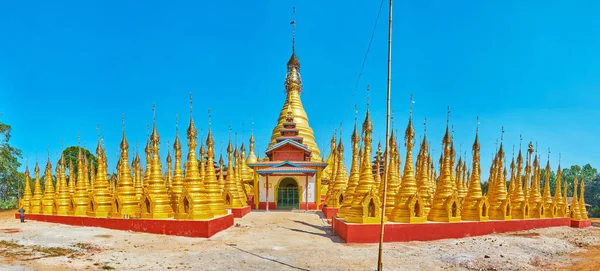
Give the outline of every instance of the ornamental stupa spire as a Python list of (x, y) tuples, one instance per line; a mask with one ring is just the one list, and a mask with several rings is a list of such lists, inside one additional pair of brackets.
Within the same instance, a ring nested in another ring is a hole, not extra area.
[(207, 203), (215, 216), (219, 216), (226, 215), (227, 211), (225, 207), (223, 199), (216, 176), (214, 164), (214, 140), (212, 136), (212, 132), (210, 128), (210, 109), (208, 112), (209, 123), (208, 124), (208, 133), (206, 141), (208, 159), (204, 181), (204, 185), (206, 193)]
[(580, 214), (582, 220), (588, 220), (589, 218), (587, 212), (585, 201), (585, 182), (583, 178), (580, 185), (580, 196), (579, 201), (575, 204), (579, 204)]
[(142, 199), (142, 207), (141, 218), (159, 219), (170, 218), (174, 217), (174, 212), (171, 206), (168, 191), (165, 185), (165, 182), (162, 175), (162, 166), (160, 160), (159, 151), (160, 137), (157, 130), (156, 121), (156, 115), (155, 106), (153, 106), (154, 120), (152, 133), (150, 137), (152, 150), (151, 165), (151, 172), (148, 181), (145, 181), (148, 187), (145, 187)]
[(47, 215), (51, 215), (55, 212), (54, 207), (54, 198), (55, 194), (52, 176), (52, 166), (50, 160), (50, 154), (48, 151), (48, 158), (44, 174), (45, 183), (45, 187), (44, 192), (42, 199), (42, 203), (43, 209), (42, 214)]
[(478, 138), (478, 131), (479, 119), (477, 118), (476, 136), (472, 148), (473, 152), (472, 169), (472, 173), (470, 177), (468, 191), (462, 205), (462, 210), (461, 214), (462, 220), (479, 221), (487, 221), (489, 218), (487, 214), (488, 213), (489, 203), (486, 196), (482, 195), (481, 181), (480, 176), (481, 169), (480, 162), (480, 144)]
[(91, 195), (91, 202), (92, 200), (91, 208), (88, 209), (87, 215), (94, 217), (108, 217), (111, 212), (112, 214), (113, 200), (113, 195), (110, 191), (110, 185), (107, 174), (107, 170), (105, 160), (105, 152), (101, 144), (100, 138), (98, 141), (96, 151), (98, 159), (98, 168), (96, 174), (96, 178), (94, 182), (94, 186)]
[[(533, 173), (531, 189), (531, 193), (529, 197), (530, 215), (531, 218), (544, 218), (545, 209), (544, 211), (542, 198), (540, 190), (540, 175), (539, 162), (537, 152), (533, 161)], [(533, 147), (531, 143), (529, 152), (533, 153)]]
[(556, 179), (555, 192), (553, 201), (556, 206), (557, 212), (557, 217), (564, 217), (566, 216), (563, 203), (562, 196), (561, 186), (562, 182), (562, 172), (560, 162), (560, 153), (559, 155), (559, 159), (558, 168), (556, 174)]
[(224, 188), (223, 196), (225, 203), (226, 208), (239, 208), (243, 207), (239, 195), (238, 188), (236, 184), (235, 175), (233, 155), (234, 150), (232, 144), (230, 137), (227, 149), (228, 156), (227, 171), (227, 175)]
[(120, 145), (121, 154), (120, 157), (120, 161), (118, 171), (119, 180), (116, 189), (116, 197), (115, 201), (116, 203), (112, 211), (111, 217), (118, 217), (122, 218), (126, 215), (129, 217), (140, 217), (141, 211), (134, 181), (131, 175), (131, 169), (129, 165), (129, 145), (126, 137), (124, 119), (124, 114), (122, 118), (123, 125), (122, 138)]
[(142, 170), (141, 161), (139, 155), (139, 151), (137, 151), (137, 146), (136, 148), (136, 155), (132, 162), (132, 166), (134, 174), (134, 185), (136, 197), (138, 201), (140, 201), (142, 197), (143, 193), (142, 174)]
[(175, 140), (173, 146), (175, 157), (175, 163), (173, 175), (173, 180), (172, 180), (170, 197), (173, 210), (177, 211), (179, 208), (178, 203), (179, 205), (180, 198), (183, 192), (184, 186), (184, 178), (182, 168), (181, 160), (182, 152), (181, 145), (179, 137), (178, 123), (178, 119), (176, 116), (176, 135)]
[(33, 196), (31, 202), (31, 208), (30, 213), (35, 214), (41, 214), (42, 212), (42, 201), (43, 195), (41, 187), (41, 183), (39, 173), (40, 170), (37, 158), (36, 159), (36, 164), (34, 169), (35, 177), (34, 189)]
[[(251, 137), (250, 135), (249, 144), (249, 152), (248, 156), (246, 160), (246, 164), (250, 164), (258, 162), (258, 161), (257, 157), (255, 153), (255, 141), (253, 132), (253, 128), (252, 128)], [(252, 120), (252, 125), (253, 127), (254, 122)]]
[(358, 134), (357, 124), (355, 119), (354, 130), (351, 137), (352, 145), (352, 159), (349, 179), (348, 180), (348, 184), (345, 190), (344, 197), (342, 204), (338, 212), (338, 217), (343, 218), (347, 215), (348, 211), (350, 208), (354, 197), (354, 193), (358, 183), (360, 175), (359, 162), (359, 144), (360, 138)]
[[(241, 161), (240, 159), (241, 168), (240, 166), (241, 175), (241, 179), (243, 183), (249, 182), (253, 181), (254, 177), (253, 170), (247, 165), (245, 160), (244, 160), (246, 157), (245, 146), (243, 142), (240, 148)], [(213, 165), (207, 164), (210, 166), (215, 166)]]
[(336, 175), (333, 187), (333, 195), (330, 207), (340, 208), (343, 202), (344, 192), (348, 184), (348, 174), (345, 167), (343, 155), (344, 149), (342, 138), (341, 127), (340, 130), (340, 139), (339, 143), (337, 147), (338, 154), (337, 161), (338, 162)]
[(550, 189), (550, 179), (551, 169), (549, 161), (550, 159), (550, 150), (548, 150), (548, 158), (547, 163), (545, 169), (545, 178), (543, 196), (542, 200), (544, 205), (544, 209), (545, 211), (544, 213), (546, 218), (551, 218), (555, 215), (552, 211), (552, 203), (553, 205), (552, 197)]
[[(390, 217), (395, 206), (396, 198), (397, 193), (401, 183), (398, 171), (397, 163), (397, 148), (396, 137), (394, 136), (394, 132), (392, 129), (391, 135), (389, 139), (388, 145), (390, 153), (389, 158), (387, 173), (388, 180), (387, 193), (385, 205), (385, 211), (384, 215), (387, 217)], [(380, 186), (378, 196), (383, 199), (383, 186)]]
[(219, 163), (219, 176), (218, 178), (219, 188), (222, 195), (224, 190), (225, 185), (225, 181), (223, 173), (224, 169), (224, 162), (222, 154), (220, 154)]
[(83, 163), (83, 159), (81, 151), (81, 148), (79, 148), (77, 160), (77, 181), (75, 191), (73, 197), (73, 203), (74, 203), (72, 215), (79, 216), (86, 216), (90, 201), (88, 189), (85, 176), (88, 173), (85, 170)]
[(333, 134), (332, 132), (332, 137), (330, 143), (330, 153), (326, 161), (327, 165), (323, 170), (322, 173), (322, 180), (324, 180), (328, 181), (334, 178), (333, 173), (333, 168), (335, 164), (335, 158), (337, 154), (336, 149), (336, 142), (337, 140), (334, 132)]
[(431, 209), (428, 215), (428, 220), (439, 222), (457, 222), (461, 220), (461, 215), (460, 211), (461, 207), (461, 203), (458, 198), (458, 194), (455, 186), (456, 184), (453, 178), (453, 168), (451, 164), (452, 160), (452, 139), (449, 130), (449, 124), (450, 108), (448, 107), (447, 121), (445, 134), (442, 141), (443, 150), (440, 168), (440, 174)]
[(28, 168), (28, 164), (26, 161), (25, 178), (25, 185), (23, 197), (22, 202), (22, 206), (26, 213), (30, 213), (31, 209), (31, 203), (33, 195), (32, 193), (30, 177), (30, 173)]
[[(271, 147), (277, 143), (276, 138), (280, 136), (281, 131), (286, 120), (287, 110), (288, 106), (290, 107), (292, 112), (294, 121), (299, 132), (299, 136), (303, 138), (303, 143), (312, 151), (312, 161), (321, 161), (320, 152), (315, 140), (313, 129), (310, 127), (308, 118), (302, 104), (300, 96), (302, 92), (302, 81), (300, 73), (300, 63), (298, 58), (295, 53), (295, 37), (293, 34), (292, 50), (292, 54), (287, 64), (287, 69), (285, 83), (286, 99), (279, 115), (278, 123), (274, 128), (272, 133), (270, 142), (267, 148)], [(291, 24), (293, 29), (293, 33), (295, 33), (295, 27), (296, 23), (294, 18)]]
[(570, 216), (571, 220), (580, 221), (584, 219), (581, 215), (580, 204), (578, 204), (579, 200), (577, 195), (578, 191), (578, 181), (577, 176), (575, 176), (573, 188), (573, 195), (570, 207)]
[[(167, 170), (165, 173), (164, 179), (165, 181), (165, 185), (170, 195), (170, 192), (172, 184), (172, 178), (173, 172), (172, 163), (172, 159), (170, 149), (169, 147), (166, 159), (167, 169)], [(167, 146), (171, 145), (169, 143), (168, 141)]]
[(55, 197), (55, 203), (56, 209), (55, 211), (57, 215), (68, 215), (71, 211), (72, 208), (71, 203), (71, 197), (69, 192), (69, 188), (67, 184), (66, 173), (65, 175), (66, 169), (65, 164), (66, 164), (63, 153), (60, 162), (60, 167), (56, 166), (59, 171), (57, 175), (56, 174), (57, 183), (60, 183), (59, 187), (58, 192)]
[(427, 142), (426, 131), (426, 118), (424, 121), (424, 133), (422, 142), (420, 146), (417, 162), (418, 165), (417, 170), (417, 187), (419, 195), (421, 197), (423, 212), (423, 214), (426, 218), (431, 208), (433, 197), (432, 189), (432, 184), (430, 180), (428, 160), (428, 151), (429, 147)]
[[(522, 173), (523, 166), (522, 147), (520, 142), (519, 150), (516, 162), (516, 170), (514, 182), (513, 192), (511, 196), (512, 218), (519, 219), (529, 219), (529, 204), (527, 203), (523, 189), (522, 178), (521, 171)], [(519, 137), (522, 143), (522, 136)]]
[(496, 166), (496, 171), (494, 185), (494, 193), (489, 195), (488, 198), (490, 205), (489, 213), (490, 219), (495, 220), (511, 220), (510, 212), (511, 208), (510, 204), (510, 200), (507, 196), (506, 181), (506, 168), (504, 168), (504, 157), (505, 155), (503, 147), (503, 141), (504, 127), (502, 127), (502, 133), (500, 145), (497, 155)]
[(70, 196), (73, 197), (75, 190), (75, 173), (73, 169), (72, 161), (69, 161), (69, 165), (68, 167), (69, 171), (68, 188)]
[(235, 181), (237, 186), (238, 196), (239, 197), (243, 207), (247, 206), (247, 196), (246, 194), (244, 185), (242, 181), (242, 176), (241, 171), (243, 160), (241, 153), (237, 151), (237, 148), (234, 152), (235, 160), (234, 164), (237, 166), (234, 168), (235, 172)]
[(331, 207), (331, 202), (333, 195), (333, 189), (335, 181), (335, 176), (337, 175), (338, 159), (339, 152), (337, 150), (336, 142), (333, 142), (333, 147), (332, 149), (334, 153), (333, 154), (331, 172), (327, 185), (327, 191), (326, 195), (325, 204), (329, 207)]
[(200, 166), (199, 171), (202, 184), (203, 183), (205, 178), (206, 163), (205, 158), (206, 152), (204, 146), (205, 145), (201, 143), (200, 146)]

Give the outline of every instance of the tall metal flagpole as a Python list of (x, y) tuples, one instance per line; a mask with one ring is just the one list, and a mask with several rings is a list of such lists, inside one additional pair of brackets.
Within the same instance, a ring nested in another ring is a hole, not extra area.
[(392, 0), (389, 0), (389, 15), (388, 38), (388, 63), (387, 86), (387, 98), (386, 121), (385, 147), (384, 158), (385, 167), (384, 168), (384, 179), (383, 177), (384, 184), (381, 216), (380, 229), (380, 236), (378, 254), (378, 271), (383, 271), (382, 260), (382, 252), (384, 236), (384, 230), (385, 208), (387, 197), (386, 198), (387, 191), (388, 175), (387, 173), (391, 165), (388, 164), (389, 151), (388, 148), (389, 136), (390, 114), (390, 107), (391, 85), (391, 70), (392, 36)]

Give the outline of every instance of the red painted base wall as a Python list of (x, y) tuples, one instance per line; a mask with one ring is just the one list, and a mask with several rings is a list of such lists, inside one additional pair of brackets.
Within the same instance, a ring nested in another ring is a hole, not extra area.
[(231, 214), (233, 214), (234, 218), (241, 218), (250, 213), (251, 209), (250, 205), (245, 207), (239, 208), (231, 208)]
[(571, 227), (580, 228), (590, 227), (592, 225), (592, 221), (590, 220), (580, 220), (582, 221), (571, 220)]
[(327, 207), (323, 207), (322, 210), (323, 213), (327, 220), (328, 219), (332, 219), (335, 215), (336, 217), (339, 210), (339, 208)]
[[(99, 218), (87, 217), (65, 216), (26, 214), (25, 219), (46, 222), (57, 223), (75, 226), (99, 227), (118, 230), (124, 230), (138, 232), (195, 237), (201, 237), (208, 238), (219, 232), (232, 226), (234, 221), (233, 213), (209, 220), (160, 220), (138, 219)], [(19, 219), (19, 213), (14, 216)]]
[[(393, 223), (385, 223), (385, 229), (384, 242), (425, 241), (452, 238), (459, 238), (497, 233), (527, 230), (536, 228), (540, 228), (560, 226), (570, 226), (571, 222), (570, 218), (556, 218), (550, 219), (511, 220), (507, 221), (471, 222), (445, 223), (429, 222), (421, 224)], [(380, 228), (380, 224), (361, 224), (345, 223), (342, 219), (334, 218), (332, 224), (334, 232), (348, 243), (374, 243), (379, 242)]]

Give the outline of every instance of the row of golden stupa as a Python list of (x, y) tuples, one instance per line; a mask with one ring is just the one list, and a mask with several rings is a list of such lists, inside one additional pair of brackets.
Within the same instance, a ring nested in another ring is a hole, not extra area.
[[(181, 144), (177, 133), (174, 144), (175, 162), (173, 167), (170, 151), (167, 157), (167, 169), (164, 175), (158, 151), (160, 140), (155, 123), (145, 149), (146, 165), (144, 173), (138, 153), (132, 160), (131, 167), (129, 163), (129, 146), (124, 130), (120, 147), (121, 152), (117, 167), (117, 180), (109, 180), (107, 173), (107, 156), (99, 140), (96, 150), (98, 166), (97, 172), (81, 153), (80, 149), (77, 160), (77, 173), (73, 172), (73, 164), (68, 165), (69, 177), (67, 182), (66, 173), (66, 163), (63, 155), (56, 169), (56, 188), (52, 180), (52, 167), (49, 157), (45, 171), (45, 188), (43, 192), (39, 174), (40, 170), (37, 161), (35, 168), (35, 180), (32, 193), (29, 168), (25, 172), (25, 191), (19, 205), (28, 213), (34, 214), (102, 217), (164, 219), (170, 218), (183, 219), (209, 219), (228, 214), (227, 208), (241, 208), (247, 206), (247, 197), (243, 184), (243, 175), (253, 175), (242, 159), (245, 155), (243, 144), (240, 152), (232, 147), (231, 140), (227, 149), (229, 170), (225, 179), (223, 172), (223, 157), (219, 158), (220, 167), (215, 169), (214, 141), (209, 127), (206, 142), (206, 161), (203, 145), (201, 149), (200, 164), (196, 158), (197, 132), (193, 119), (190, 119), (187, 135), (189, 150), (183, 171)], [(253, 156), (253, 136), (249, 147)], [(216, 172), (219, 168), (218, 178)]]
[[(588, 219), (584, 199), (584, 182), (579, 185), (577, 179), (574, 180), (574, 191), (571, 205), (567, 200), (567, 182), (562, 180), (560, 165), (558, 167), (555, 194), (551, 196), (550, 185), (550, 174), (545, 174), (543, 189), (540, 184), (541, 172), (538, 154), (532, 161), (533, 143), (528, 143), (527, 158), (523, 175), (523, 156), (520, 148), (515, 163), (514, 156), (510, 166), (510, 176), (504, 165), (505, 154), (502, 142), (497, 150), (490, 169), (489, 188), (486, 194), (482, 194), (480, 159), (480, 147), (477, 131), (472, 148), (472, 166), (469, 171), (466, 160), (460, 158), (455, 162), (456, 154), (453, 141), (447, 125), (443, 141), (443, 150), (439, 162), (439, 175), (435, 170), (425, 133), (417, 155), (416, 164), (413, 164), (413, 152), (415, 133), (412, 122), (412, 108), (405, 134), (406, 157), (402, 176), (400, 175), (401, 159), (398, 148), (398, 140), (393, 132), (389, 139), (389, 170), (387, 170), (387, 189), (384, 206), (384, 215), (381, 210), (384, 194), (381, 143), (375, 157), (375, 166), (371, 161), (371, 143), (372, 125), (368, 109), (362, 128), (362, 145), (359, 149), (360, 137), (355, 123), (352, 138), (352, 159), (349, 178), (343, 162), (343, 153), (344, 147), (341, 140), (336, 144), (336, 138), (332, 139), (332, 150), (323, 174), (323, 179), (329, 179), (325, 206), (338, 208), (338, 217), (350, 223), (380, 223), (383, 214), (385, 220), (394, 222), (421, 223), (428, 221), (445, 222), (503, 220), (520, 219), (570, 217), (574, 220)], [(549, 173), (551, 169), (548, 161), (545, 171)], [(579, 200), (577, 194), (579, 188)]]

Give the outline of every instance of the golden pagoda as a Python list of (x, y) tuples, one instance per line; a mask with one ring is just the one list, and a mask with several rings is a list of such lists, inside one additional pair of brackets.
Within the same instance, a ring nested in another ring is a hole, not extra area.
[[(328, 183), (332, 178), (334, 165), (336, 165), (334, 162), (335, 156), (337, 155), (336, 148), (336, 142), (337, 140), (334, 133), (331, 140), (330, 145), (330, 153), (326, 161), (327, 165), (323, 170), (321, 179), (322, 178), (323, 182), (327, 182)], [(289, 110), (290, 110), (291, 113), (291, 107)]]
[(225, 181), (223, 173), (224, 169), (223, 164), (224, 166), (224, 162), (222, 154), (220, 154), (219, 161), (219, 174), (218, 179), (219, 187), (221, 195), (223, 195), (225, 185)]
[(200, 144), (200, 165), (199, 172), (202, 184), (204, 182), (206, 166), (205, 168), (205, 154), (206, 154), (203, 143), (201, 141)]
[(570, 207), (570, 216), (571, 220), (579, 221), (584, 220), (582, 216), (581, 215), (580, 204), (578, 204), (579, 202), (577, 195), (578, 186), (578, 182), (577, 175), (574, 180), (573, 193), (573, 195)]
[(246, 159), (245, 146), (243, 142), (240, 148), (241, 153), (241, 157), (242, 159), (240, 161), (241, 167), (240, 169), (241, 173), (240, 177), (241, 175), (242, 184), (251, 183), (253, 183), (254, 175), (253, 170), (247, 165), (245, 160), (243, 159)]
[[(393, 130), (392, 131), (388, 145), (390, 150), (388, 167), (387, 176), (387, 190), (386, 195), (385, 210), (384, 215), (389, 218), (395, 206), (396, 196), (401, 183), (397, 169), (397, 154), (397, 145)], [(380, 186), (378, 196), (383, 199), (383, 186)]]
[[(241, 168), (242, 168), (241, 164), (243, 163), (243, 159), (240, 152), (238, 152), (236, 147), (234, 152), (235, 162), (236, 167), (233, 168), (235, 172), (234, 178), (237, 188), (238, 196), (240, 199), (242, 206), (243, 207), (248, 206), (247, 201), (248, 198), (245, 191), (241, 176)], [(210, 166), (214, 168), (214, 163)]]
[(328, 207), (332, 207), (332, 201), (331, 203), (333, 196), (333, 189), (335, 182), (335, 178), (337, 174), (338, 161), (338, 157), (339, 153), (337, 149), (337, 145), (336, 147), (334, 147), (335, 152), (332, 161), (333, 164), (330, 179), (327, 184), (327, 190), (325, 199), (324, 204)]
[[(532, 182), (528, 202), (529, 200), (530, 214), (530, 218), (544, 218), (544, 208), (542, 203), (542, 199), (540, 191), (540, 185), (539, 187), (540, 182), (539, 165), (537, 154), (536, 153), (532, 166)], [(530, 141), (528, 150), (529, 160), (534, 150), (533, 145)]]
[(395, 222), (414, 223), (423, 223), (427, 221), (427, 217), (423, 211), (423, 202), (418, 192), (417, 181), (415, 177), (412, 154), (414, 143), (415, 132), (412, 123), (412, 102), (411, 104), (410, 115), (407, 127), (405, 133), (406, 158), (404, 168), (404, 172), (401, 185), (395, 200), (395, 206), (388, 220)]
[[(381, 207), (381, 202), (377, 192), (374, 187), (374, 178), (372, 170), (371, 155), (371, 135), (373, 129), (369, 111), (367, 108), (365, 120), (363, 124), (363, 143), (365, 151), (364, 152), (361, 161), (361, 173), (359, 181), (354, 194), (352, 204), (344, 220), (349, 223), (374, 224), (380, 223), (382, 218)], [(384, 221), (387, 220), (384, 216)]]
[(440, 174), (431, 209), (428, 215), (428, 220), (439, 222), (457, 222), (461, 221), (461, 203), (458, 198), (458, 194), (456, 190), (455, 183), (452, 176), (453, 172), (451, 163), (453, 159), (452, 156), (452, 140), (450, 136), (448, 124), (449, 119), (447, 120), (446, 131), (443, 140), (443, 152), (440, 167)]
[(354, 193), (358, 183), (360, 177), (359, 160), (359, 147), (358, 147), (360, 139), (357, 128), (356, 122), (355, 120), (354, 131), (351, 138), (352, 142), (352, 159), (350, 173), (347, 186), (344, 192), (343, 198), (342, 205), (338, 211), (337, 217), (344, 218), (348, 212), (351, 206), (354, 197)]
[(299, 131), (299, 137), (303, 137), (303, 143), (312, 151), (312, 161), (322, 161), (318, 147), (315, 141), (314, 133), (312, 129), (309, 125), (308, 117), (303, 107), (300, 97), (302, 90), (302, 81), (300, 73), (300, 63), (295, 53), (294, 45), (292, 49), (292, 54), (287, 64), (287, 70), (285, 82), (286, 99), (278, 118), (278, 123), (274, 128), (272, 133), (270, 142), (267, 148), (268, 149), (277, 143), (276, 140), (280, 135), (287, 117), (288, 107), (291, 108), (296, 127)]
[[(493, 185), (493, 193), (488, 194), (488, 200), (490, 205), (489, 212), (489, 218), (492, 220), (511, 220), (511, 212), (512, 208), (510, 198), (508, 198), (506, 186), (506, 170), (503, 166), (504, 152), (502, 141), (496, 156), (495, 172), (496, 170), (495, 179)], [(490, 184), (490, 189), (492, 189), (492, 184)]]
[[(426, 126), (424, 126), (424, 136), (420, 148), (417, 160), (417, 179), (416, 177), (418, 193), (420, 197), (422, 205), (421, 204), (422, 212), (426, 218), (431, 208), (433, 198), (433, 194), (431, 188), (431, 184), (429, 172), (428, 158), (427, 153), (429, 147), (427, 143), (426, 132)], [(388, 180), (389, 183), (389, 177)]]
[(21, 206), (25, 211), (25, 213), (30, 213), (31, 209), (31, 203), (33, 195), (32, 192), (30, 181), (30, 174), (27, 163), (26, 162), (25, 177), (25, 185), (23, 197), (21, 202)]
[(162, 219), (170, 218), (174, 217), (174, 212), (171, 206), (169, 196), (162, 174), (162, 166), (160, 161), (160, 157), (158, 152), (159, 148), (160, 138), (156, 126), (156, 116), (154, 116), (154, 121), (152, 133), (150, 138), (152, 145), (151, 173), (148, 180), (146, 181), (147, 185), (144, 189), (144, 193), (142, 197), (141, 208), (142, 206), (141, 214), (141, 218)]
[(147, 188), (150, 177), (152, 170), (152, 163), (151, 165), (152, 157), (152, 150), (150, 138), (149, 138), (146, 145), (145, 150), (146, 162), (146, 166), (142, 181), (142, 185), (145, 190)]
[(110, 191), (109, 186), (110, 186), (107, 175), (107, 169), (106, 167), (104, 150), (100, 143), (99, 139), (96, 151), (98, 159), (98, 168), (96, 174), (96, 178), (94, 182), (93, 190), (91, 194), (91, 202), (90, 207), (87, 212), (87, 216), (96, 217), (108, 217), (113, 210), (113, 195)]
[(556, 211), (556, 217), (565, 217), (566, 210), (563, 207), (561, 186), (562, 178), (562, 172), (560, 164), (560, 157), (558, 167), (556, 174), (555, 191), (554, 197), (553, 200), (553, 207)]
[(227, 149), (228, 157), (228, 169), (227, 176), (225, 182), (223, 195), (224, 203), (227, 208), (239, 208), (243, 207), (241, 200), (242, 200), (239, 196), (238, 187), (235, 180), (235, 175), (233, 159), (233, 149), (232, 144), (230, 138)]
[(456, 173), (455, 181), (456, 185), (456, 190), (458, 194), (459, 202), (463, 200), (467, 193), (467, 191), (466, 187), (463, 187), (463, 160), (461, 155), (458, 160), (455, 173)]
[(136, 151), (136, 156), (133, 160), (132, 162), (132, 166), (134, 173), (134, 186), (137, 200), (140, 201), (142, 197), (143, 193), (142, 174), (143, 176), (141, 162), (139, 155), (139, 152)]
[(201, 182), (198, 165), (198, 161), (195, 154), (197, 143), (196, 144), (197, 132), (193, 119), (191, 101), (192, 97), (190, 93), (190, 123), (187, 131), (188, 147), (189, 147), (185, 169), (185, 182), (183, 191), (178, 204), (178, 209), (174, 218), (181, 219), (210, 219), (215, 217), (208, 204), (207, 195)]
[(576, 204), (579, 204), (580, 215), (583, 221), (584, 220), (588, 220), (589, 218), (587, 212), (585, 201), (585, 183), (583, 179), (582, 180), (580, 187), (580, 197)]
[(73, 170), (73, 166), (71, 161), (69, 161), (69, 168), (68, 166), (69, 171), (68, 188), (71, 199), (74, 194), (75, 190), (75, 174)]
[(170, 193), (171, 205), (174, 210), (178, 210), (180, 206), (178, 206), (184, 187), (184, 179), (181, 162), (181, 158), (182, 154), (181, 145), (178, 133), (178, 127), (176, 130), (176, 136), (175, 141), (173, 146), (175, 154), (175, 166), (173, 176), (173, 180), (171, 186)]
[[(124, 129), (123, 130), (122, 140), (120, 144), (121, 153), (118, 171), (119, 179), (118, 185), (116, 188), (116, 196), (113, 202), (111, 217), (122, 218), (126, 216), (132, 218), (137, 218), (141, 216), (141, 210), (136, 191), (135, 183), (131, 175), (131, 169), (129, 165), (128, 151), (129, 147)], [(133, 174), (137, 176), (137, 173)]]
[(42, 214), (47, 215), (52, 215), (54, 212), (54, 197), (55, 193), (54, 188), (52, 177), (50, 157), (48, 156), (45, 173), (45, 186), (44, 193), (42, 199)]
[[(164, 179), (165, 181), (165, 185), (168, 191), (169, 191), (169, 196), (172, 184), (172, 177), (173, 173), (172, 162), (172, 158), (170, 153), (170, 149), (169, 148), (166, 159), (167, 166), (167, 170), (165, 173)], [(168, 146), (171, 144), (167, 143), (167, 147)]]
[[(374, 175), (375, 173), (374, 180), (374, 189), (377, 191), (382, 191), (383, 189), (382, 180), (382, 176), (381, 176), (383, 173), (381, 169), (382, 162), (382, 155), (383, 153), (381, 149), (381, 142), (379, 142), (378, 145), (378, 149), (376, 153), (375, 160), (375, 166)], [(377, 194), (382, 198), (381, 193)]]
[(72, 203), (68, 185), (67, 186), (67, 181), (65, 172), (66, 170), (65, 166), (66, 162), (65, 163), (64, 155), (61, 155), (60, 167), (56, 166), (58, 167), (60, 173), (56, 175), (57, 181), (58, 192), (55, 197), (55, 214), (60, 215), (68, 215), (72, 210)]
[(521, 147), (519, 147), (519, 152), (517, 158), (517, 168), (515, 177), (513, 181), (514, 182), (513, 191), (510, 198), (512, 210), (511, 215), (512, 219), (529, 219), (529, 205), (525, 198), (523, 190), (523, 186), (521, 182), (521, 175), (523, 160), (522, 154)]
[(35, 177), (34, 190), (32, 198), (30, 202), (31, 210), (30, 208), (30, 213), (33, 214), (41, 214), (43, 209), (42, 208), (42, 201), (43, 195), (41, 187), (41, 182), (39, 176), (39, 170), (40, 172), (39, 165), (37, 159), (36, 160), (36, 165), (34, 169)]
[(340, 139), (339, 143), (337, 147), (338, 154), (337, 161), (338, 165), (333, 188), (331, 201), (327, 206), (335, 208), (340, 208), (343, 202), (345, 190), (348, 184), (348, 174), (345, 167), (344, 162), (343, 154), (344, 148), (341, 138), (341, 131), (340, 133)]
[(557, 209), (553, 208), (553, 204), (552, 197), (550, 189), (550, 176), (551, 170), (549, 162), (550, 154), (549, 152), (548, 154), (548, 159), (547, 164), (545, 170), (545, 179), (543, 197), (542, 199), (544, 207), (544, 214), (545, 218), (555, 218), (557, 214)]
[(215, 216), (220, 216), (225, 215), (228, 213), (225, 207), (223, 198), (219, 188), (219, 184), (217, 180), (214, 165), (214, 142), (210, 128), (210, 123), (206, 142), (208, 159), (204, 181), (204, 185), (206, 193), (206, 196), (210, 209)]
[(77, 175), (77, 181), (74, 194), (73, 193), (72, 201), (73, 209), (70, 215), (79, 216), (86, 216), (90, 203), (90, 198), (88, 190), (85, 176), (87, 173), (83, 165), (83, 161), (81, 152), (81, 148), (79, 148), (77, 163), (78, 168)]
[(470, 177), (468, 191), (462, 204), (461, 216), (462, 220), (473, 221), (488, 221), (489, 217), (488, 215), (489, 203), (487, 197), (482, 195), (481, 181), (480, 176), (481, 169), (480, 164), (480, 145), (478, 139), (478, 127), (476, 128), (476, 135), (472, 149), (473, 150), (472, 173)]
[(87, 157), (84, 156), (83, 159), (84, 178), (84, 182), (86, 186), (86, 188), (91, 198), (93, 190), (96, 176), (96, 172), (95, 167), (93, 161), (90, 168)]

